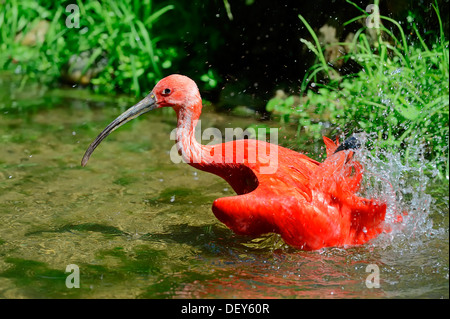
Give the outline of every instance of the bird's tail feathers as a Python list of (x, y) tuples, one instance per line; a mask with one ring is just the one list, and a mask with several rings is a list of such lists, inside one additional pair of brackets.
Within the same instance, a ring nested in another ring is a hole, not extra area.
[(338, 146), (337, 144), (339, 144), (339, 140), (337, 137), (336, 142), (336, 143), (329, 138), (325, 136), (323, 136), (323, 140), (325, 144), (326, 148), (327, 157), (331, 156), (334, 153)]

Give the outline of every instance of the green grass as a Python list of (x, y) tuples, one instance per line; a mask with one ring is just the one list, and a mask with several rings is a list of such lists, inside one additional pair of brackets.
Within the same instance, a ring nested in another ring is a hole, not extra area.
[[(122, 93), (143, 96), (163, 77), (174, 72), (187, 71), (196, 76), (202, 88), (209, 90), (218, 86), (221, 77), (211, 67), (205, 64), (204, 57), (192, 57), (190, 52), (201, 49), (204, 44), (193, 40), (192, 48), (186, 45), (186, 39), (204, 38), (205, 33), (215, 40), (211, 48), (216, 50), (221, 38), (213, 27), (205, 27), (202, 20), (208, 13), (204, 9), (202, 3), (191, 3), (179, 0), (170, 2), (164, 2), (152, 0), (99, 0), (95, 1), (79, 0), (54, 2), (41, 0), (9, 0), (0, 2), (0, 69), (15, 73), (23, 76), (22, 83), (35, 81), (45, 85), (58, 85), (62, 82), (74, 85), (78, 83), (93, 89), (97, 93), (105, 93), (109, 94)], [(40, 32), (41, 35), (30, 41), (29, 36)], [(73, 10), (67, 5), (76, 5)]]
[[(118, 2), (113, 0), (93, 1), (79, 1), (74, 2), (78, 7), (78, 12), (65, 10), (69, 2), (53, 3), (46, 1), (24, 0), (11, 0), (0, 3), (0, 69), (11, 70), (28, 78), (38, 79), (40, 83), (49, 84), (58, 82), (60, 78), (76, 73), (90, 76), (92, 85), (97, 92), (114, 92), (119, 91), (140, 95), (154, 85), (163, 75), (163, 70), (169, 68), (177, 57), (177, 53), (174, 47), (159, 45), (167, 34), (153, 34), (152, 30), (162, 17), (175, 8), (170, 4), (155, 8), (151, 0), (126, 0)], [(48, 29), (43, 38), (27, 44), (23, 43), (24, 37), (40, 24), (45, 22)], [(79, 20), (78, 28), (74, 24)]]
[[(438, 166), (442, 178), (449, 175), (448, 145), (449, 123), (449, 41), (445, 39), (437, 3), (433, 6), (440, 23), (440, 33), (433, 44), (426, 44), (419, 32), (420, 28), (411, 20), (412, 36), (407, 37), (405, 31), (399, 23), (385, 16), (380, 16), (382, 22), (393, 27), (392, 31), (381, 24), (374, 42), (369, 40), (365, 27), (359, 30), (351, 43), (337, 43), (351, 48), (350, 52), (341, 58), (347, 61), (352, 60), (361, 66), (359, 73), (341, 76), (325, 59), (316, 34), (303, 17), (298, 16), (311, 34), (313, 42), (302, 40), (317, 57), (318, 62), (309, 70), (302, 83), (302, 91), (305, 103), (294, 105), (292, 99), (270, 101), (266, 108), (294, 118), (299, 124), (299, 130), (304, 127), (317, 137), (323, 132), (322, 121), (326, 120), (333, 126), (348, 134), (360, 131), (371, 133), (376, 132), (378, 138), (374, 144), (392, 151), (402, 151), (405, 158), (419, 145), (424, 147), (424, 156), (432, 166)], [(351, 20), (347, 24), (366, 18), (368, 13), (351, 2), (346, 1), (361, 10), (364, 14)]]

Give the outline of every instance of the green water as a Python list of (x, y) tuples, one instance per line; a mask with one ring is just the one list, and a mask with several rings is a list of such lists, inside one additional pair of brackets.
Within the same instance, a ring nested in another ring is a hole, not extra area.
[[(232, 195), (232, 189), (220, 178), (194, 169), (187, 165), (171, 163), (169, 154), (174, 142), (168, 136), (176, 124), (174, 118), (155, 112), (130, 123), (111, 134), (94, 153), (87, 167), (81, 168), (80, 162), (85, 149), (100, 131), (133, 102), (88, 96), (78, 90), (47, 90), (38, 86), (23, 87), (8, 80), (0, 80), (0, 143), (0, 298), (324, 298), (395, 298), (400, 297), (445, 298), (449, 297), (448, 182), (429, 185), (434, 199), (427, 217), (433, 224), (408, 231), (407, 238), (401, 236), (347, 249), (330, 248), (315, 252), (298, 251), (284, 246), (274, 250), (273, 237), (266, 238), (266, 243), (255, 243), (248, 238), (235, 235), (218, 221), (211, 212), (211, 204), (215, 198)], [(202, 125), (206, 127), (245, 127), (256, 120), (235, 118), (205, 110)], [(80, 288), (67, 288), (65, 267), (70, 264), (79, 266)], [(380, 288), (368, 288), (366, 267), (372, 264), (379, 266)], [(320, 143), (311, 148), (320, 149)]]

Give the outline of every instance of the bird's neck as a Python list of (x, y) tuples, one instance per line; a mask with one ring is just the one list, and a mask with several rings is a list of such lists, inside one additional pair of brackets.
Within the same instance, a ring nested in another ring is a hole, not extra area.
[(185, 162), (194, 167), (203, 171), (209, 172), (224, 178), (238, 194), (242, 194), (250, 192), (256, 188), (258, 184), (257, 178), (250, 169), (246, 169), (236, 165), (230, 158), (226, 159), (225, 150), (221, 147), (226, 144), (213, 145), (203, 145), (196, 141), (195, 130), (200, 114), (201, 108), (194, 108), (192, 112), (183, 112), (177, 111), (178, 125), (177, 123), (176, 136), (177, 148), (179, 153)]
[(195, 128), (200, 116), (200, 112), (192, 110), (187, 112), (177, 112), (178, 124), (177, 122), (176, 139), (178, 152), (186, 163), (191, 164), (209, 165), (212, 161), (209, 146), (200, 144), (196, 139), (195, 134)]

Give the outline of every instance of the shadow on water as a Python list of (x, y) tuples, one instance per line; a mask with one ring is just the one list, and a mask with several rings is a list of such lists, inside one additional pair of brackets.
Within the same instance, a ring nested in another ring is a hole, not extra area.
[(218, 224), (202, 226), (196, 226), (185, 224), (170, 225), (164, 228), (164, 232), (158, 232), (138, 234), (123, 231), (113, 226), (106, 225), (95, 223), (85, 223), (83, 224), (77, 224), (65, 225), (57, 228), (36, 230), (24, 234), (24, 236), (35, 236), (36, 239), (45, 234), (60, 233), (82, 234), (95, 233), (101, 234), (106, 238), (113, 236), (121, 236), (126, 240), (134, 240), (138, 239), (139, 241), (148, 242), (187, 244), (194, 249), (200, 254), (210, 254), (214, 255), (233, 248), (241, 249), (245, 247), (241, 245), (249, 242), (249, 238), (233, 234), (224, 226)]
[(69, 225), (65, 225), (61, 227), (56, 229), (46, 230), (39, 230), (26, 233), (25, 232), (25, 236), (41, 235), (43, 233), (58, 233), (69, 232), (73, 233), (74, 231), (83, 232), (98, 232), (107, 235), (115, 235), (113, 236), (122, 235), (126, 234), (115, 227), (106, 225), (91, 223), (87, 223), (85, 224)]

